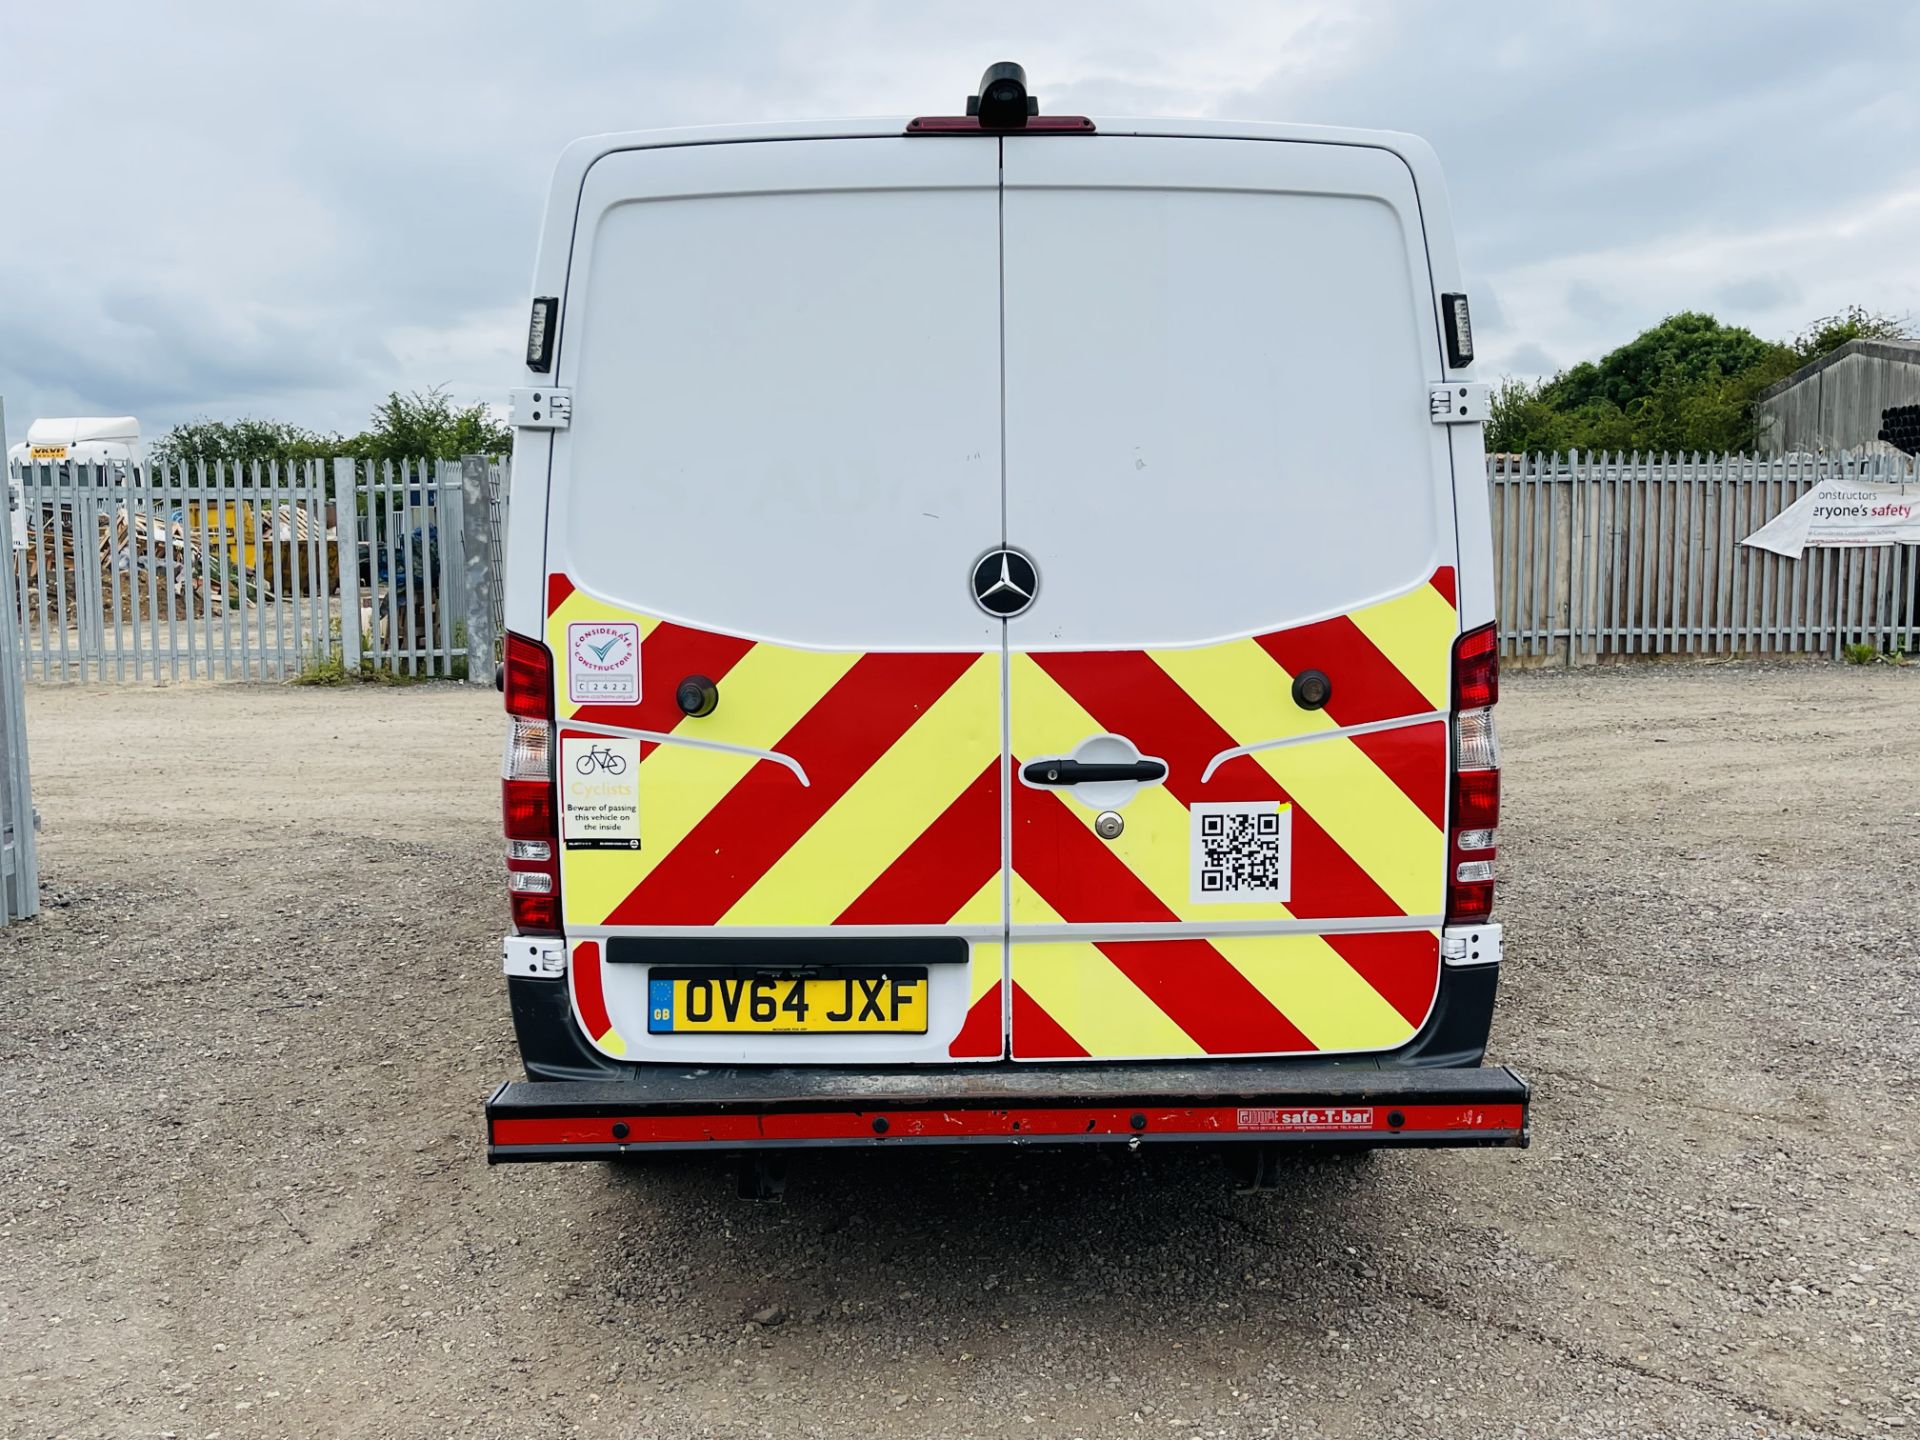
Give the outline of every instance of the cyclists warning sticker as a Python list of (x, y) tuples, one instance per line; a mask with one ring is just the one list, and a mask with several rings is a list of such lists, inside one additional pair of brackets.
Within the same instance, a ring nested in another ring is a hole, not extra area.
[(561, 739), (560, 784), (562, 798), (561, 837), (566, 849), (639, 849), (639, 773), (640, 740), (636, 737), (565, 735)]
[(639, 625), (626, 622), (583, 622), (568, 625), (569, 697), (572, 704), (637, 704), (640, 698)]

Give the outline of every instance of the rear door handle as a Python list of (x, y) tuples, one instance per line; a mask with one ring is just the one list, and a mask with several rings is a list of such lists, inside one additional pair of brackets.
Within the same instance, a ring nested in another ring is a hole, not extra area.
[(1065, 758), (1033, 761), (1023, 767), (1022, 776), (1028, 783), (1043, 786), (1070, 786), (1086, 783), (1123, 781), (1154, 782), (1164, 779), (1168, 769), (1163, 762), (1145, 759), (1128, 763), (1091, 763)]

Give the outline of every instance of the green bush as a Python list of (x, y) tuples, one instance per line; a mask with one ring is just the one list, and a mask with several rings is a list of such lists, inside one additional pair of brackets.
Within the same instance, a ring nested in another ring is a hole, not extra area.
[(1495, 386), (1486, 446), (1493, 453), (1563, 453), (1569, 451), (1738, 452), (1756, 447), (1756, 402), (1761, 390), (1852, 339), (1909, 337), (1909, 322), (1856, 307), (1816, 322), (1792, 342), (1772, 342), (1698, 312), (1676, 313), (1596, 361), (1582, 362), (1548, 379), (1531, 383), (1511, 377)]
[(394, 391), (373, 412), (369, 427), (355, 435), (325, 434), (280, 421), (245, 419), (230, 421), (199, 420), (175, 426), (150, 447), (154, 460), (182, 464), (225, 462), (230, 465), (343, 457), (380, 461), (455, 459), (468, 454), (505, 454), (511, 447), (511, 429), (494, 419), (485, 402), (456, 407), (444, 386), (404, 394)]

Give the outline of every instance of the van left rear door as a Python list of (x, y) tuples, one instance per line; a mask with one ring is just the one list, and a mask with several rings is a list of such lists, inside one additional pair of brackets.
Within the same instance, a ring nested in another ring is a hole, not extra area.
[[(555, 662), (563, 815), (562, 894), (575, 1014), (598, 1049), (631, 1060), (799, 1063), (931, 1062), (1002, 1055), (1002, 627), (973, 604), (965, 577), (1001, 536), (997, 146), (874, 137), (688, 145), (618, 152), (594, 163), (583, 186), (562, 321), (558, 383), (573, 391), (572, 424), (556, 436), (548, 516), (546, 638)], [(716, 1028), (756, 974), (845, 977), (849, 964), (868, 975), (925, 973), (924, 1014), (878, 1019), (862, 1030), (820, 1029), (832, 990), (817, 991), (804, 1018), (786, 996), (769, 1029)]]

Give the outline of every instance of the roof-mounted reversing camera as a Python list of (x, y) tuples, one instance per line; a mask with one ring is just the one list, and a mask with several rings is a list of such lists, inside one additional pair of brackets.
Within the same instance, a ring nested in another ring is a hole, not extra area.
[(999, 62), (988, 67), (981, 78), (978, 93), (968, 98), (966, 113), (977, 118), (982, 129), (1018, 129), (1026, 127), (1028, 117), (1039, 115), (1038, 100), (1028, 94), (1026, 74), (1022, 66), (1013, 62)]

